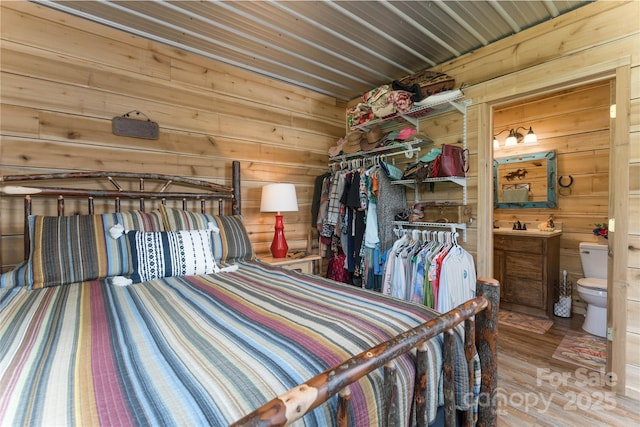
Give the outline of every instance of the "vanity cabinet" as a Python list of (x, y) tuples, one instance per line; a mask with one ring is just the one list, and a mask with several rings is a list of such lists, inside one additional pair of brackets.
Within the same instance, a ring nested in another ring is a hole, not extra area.
[(539, 316), (552, 317), (554, 290), (559, 280), (559, 265), (560, 233), (553, 233), (549, 234), (521, 232), (521, 235), (494, 234), (494, 277), (501, 283), (501, 309), (509, 310)]

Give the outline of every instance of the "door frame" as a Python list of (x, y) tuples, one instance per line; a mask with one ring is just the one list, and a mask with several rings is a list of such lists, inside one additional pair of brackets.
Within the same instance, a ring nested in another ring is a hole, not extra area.
[[(488, 85), (496, 88), (495, 95), (491, 94), (491, 87), (483, 89), (477, 105), (478, 153), (478, 213), (477, 268), (479, 277), (493, 277), (493, 179), (493, 145), (492, 141), (493, 111), (496, 107), (519, 100), (542, 95), (600, 80), (611, 80), (615, 83), (611, 103), (616, 105), (617, 115), (611, 118), (610, 128), (609, 201), (608, 211), (609, 223), (613, 220), (615, 227), (609, 238), (608, 293), (607, 327), (611, 335), (607, 342), (607, 359), (606, 372), (616, 378), (612, 388), (617, 394), (625, 395), (626, 373), (626, 337), (628, 242), (629, 146), (629, 114), (630, 108), (631, 58), (624, 57), (583, 68), (569, 75), (553, 74), (552, 68), (563, 69), (554, 64), (562, 59), (536, 66), (526, 70), (495, 79)], [(555, 79), (533, 79), (518, 92), (519, 75), (524, 72), (545, 75), (555, 75)], [(508, 96), (498, 87), (512, 87)]]

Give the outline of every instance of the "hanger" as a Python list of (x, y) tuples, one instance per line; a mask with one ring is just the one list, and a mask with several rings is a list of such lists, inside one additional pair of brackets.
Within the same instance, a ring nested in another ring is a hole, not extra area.
[(452, 235), (453, 245), (457, 247), (459, 246), (458, 243), (457, 239), (459, 235), (459, 233), (457, 232), (451, 232)]

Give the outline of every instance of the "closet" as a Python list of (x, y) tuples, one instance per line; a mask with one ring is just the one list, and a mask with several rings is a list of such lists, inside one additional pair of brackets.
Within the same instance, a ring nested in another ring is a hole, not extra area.
[[(472, 216), (467, 206), (466, 177), (446, 177), (415, 179), (391, 179), (388, 174), (388, 164), (403, 170), (408, 164), (420, 161), (426, 152), (441, 145), (436, 141), (415, 138), (404, 142), (395, 141), (391, 144), (376, 148), (337, 155), (329, 158), (329, 171), (316, 181), (316, 190), (320, 193), (315, 224), (320, 235), (320, 254), (329, 258), (327, 274), (330, 278), (377, 291), (446, 311), (471, 296), (475, 285), (475, 268), (472, 257), (457, 241), (466, 242), (466, 227)], [(351, 131), (368, 131), (379, 125), (386, 134), (412, 126), (418, 135), (429, 134), (420, 130), (420, 119), (453, 111), (460, 113), (462, 126), (461, 148), (466, 151), (466, 108), (470, 103), (459, 90), (446, 94), (433, 96), (436, 100), (424, 102), (412, 110), (355, 126)], [(437, 213), (425, 215), (424, 220), (409, 221), (405, 213), (418, 205)], [(445, 195), (456, 194), (451, 200), (435, 200), (429, 195), (439, 190), (442, 183), (448, 183)], [(455, 282), (464, 284), (450, 290), (449, 284)], [(451, 185), (459, 190), (454, 193), (450, 190)], [(465, 285), (471, 279), (473, 284)]]
[[(414, 127), (420, 133), (420, 121), (425, 118), (432, 117), (455, 111), (461, 114), (462, 134), (461, 146), (463, 150), (467, 150), (467, 107), (471, 104), (471, 100), (465, 99), (462, 90), (453, 90), (428, 97), (417, 106), (404, 113), (394, 114), (383, 119), (374, 119), (353, 127), (350, 129), (366, 131), (377, 125), (386, 130), (396, 129), (400, 126), (408, 124)], [(450, 221), (444, 225), (439, 222), (426, 221), (422, 222), (394, 221), (394, 225), (399, 226), (446, 228), (454, 227), (462, 233), (462, 242), (466, 241), (466, 230), (467, 224), (471, 219), (471, 212), (467, 205), (467, 181), (465, 177), (439, 177), (422, 179), (419, 183), (414, 179), (393, 180), (392, 184), (406, 187), (415, 204), (421, 202), (420, 197), (421, 186), (427, 185), (431, 192), (437, 191), (440, 183), (453, 183), (461, 189), (460, 197), (446, 202), (430, 204), (436, 210), (453, 212), (454, 221)], [(384, 157), (402, 154), (407, 158), (417, 161), (424, 152), (426, 144), (402, 144), (393, 148), (393, 152), (389, 154), (383, 154)], [(371, 156), (377, 156), (389, 151), (388, 146), (368, 151), (337, 156), (330, 159), (330, 165), (342, 161), (357, 158), (367, 158)], [(434, 147), (440, 146), (439, 141), (435, 141)]]

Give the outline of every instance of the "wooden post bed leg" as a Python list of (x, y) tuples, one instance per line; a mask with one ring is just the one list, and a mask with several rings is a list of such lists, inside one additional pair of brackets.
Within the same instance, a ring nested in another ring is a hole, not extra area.
[(478, 410), (478, 427), (492, 427), (497, 425), (497, 349), (498, 327), (498, 314), (500, 295), (499, 283), (494, 279), (478, 278), (477, 296), (483, 295), (489, 302), (487, 308), (476, 315), (476, 336), (477, 348), (480, 359), (482, 381), (480, 391), (480, 400)]
[[(475, 362), (474, 357), (476, 353), (475, 332), (475, 321), (472, 319), (467, 319), (464, 324), (465, 336), (465, 357), (467, 362), (467, 366), (469, 378), (468, 386), (469, 394), (473, 391), (475, 380)], [(473, 405), (470, 405), (466, 413), (464, 423), (465, 427), (471, 427), (474, 423), (474, 410)]]
[(396, 370), (394, 361), (390, 361), (384, 365), (384, 417), (383, 422), (385, 427), (397, 427), (398, 411), (398, 394), (396, 378)]
[(338, 427), (349, 427), (349, 415), (351, 411), (351, 395), (349, 385), (341, 390), (338, 394), (338, 405), (337, 412), (336, 423)]
[(448, 329), (443, 335), (444, 340), (443, 349), (443, 357), (444, 361), (443, 366), (443, 390), (444, 396), (445, 426), (455, 426), (456, 424), (455, 380), (455, 351), (456, 341), (453, 329)]
[(416, 418), (417, 427), (428, 427), (428, 405), (427, 392), (429, 384), (428, 365), (428, 358), (427, 356), (428, 348), (426, 341), (418, 346), (416, 356), (416, 379), (414, 387), (414, 394)]

